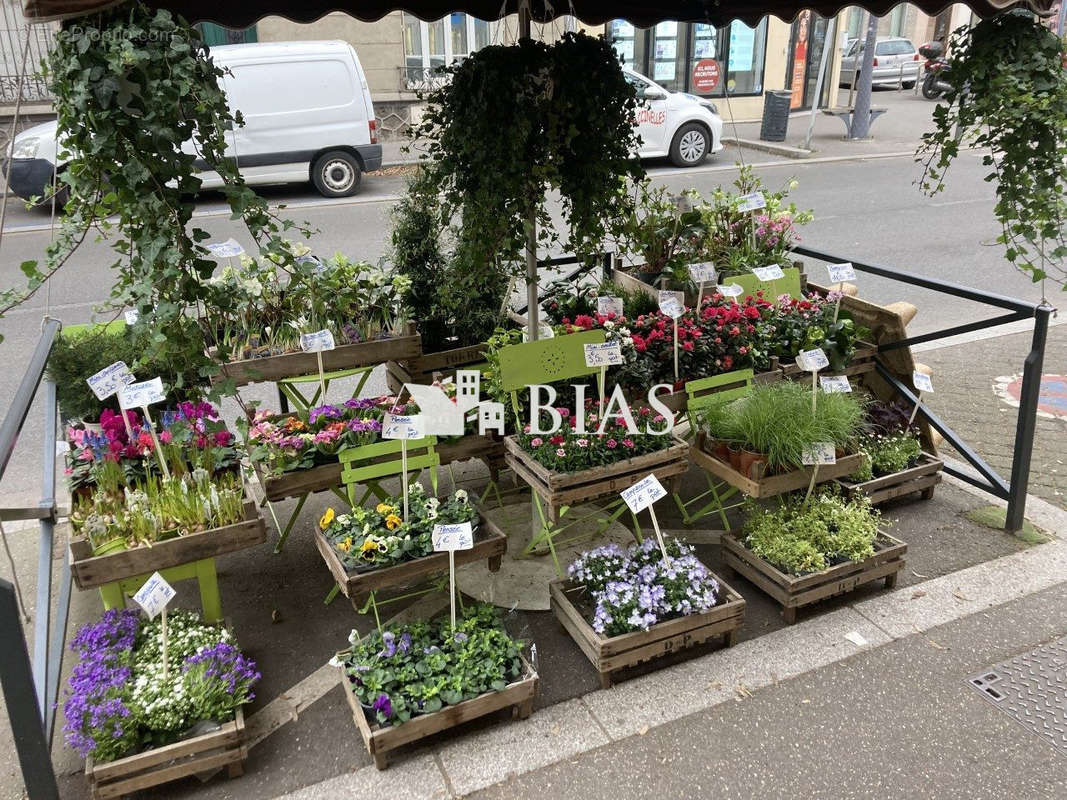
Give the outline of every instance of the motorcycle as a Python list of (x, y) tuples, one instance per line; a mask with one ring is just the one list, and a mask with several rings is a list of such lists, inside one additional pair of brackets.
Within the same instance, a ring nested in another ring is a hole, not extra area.
[(952, 86), (947, 79), (950, 67), (948, 59), (944, 57), (944, 47), (940, 42), (934, 41), (923, 45), (917, 51), (927, 59), (924, 66), (925, 77), (922, 84), (922, 94), (927, 99), (935, 99), (951, 90)]

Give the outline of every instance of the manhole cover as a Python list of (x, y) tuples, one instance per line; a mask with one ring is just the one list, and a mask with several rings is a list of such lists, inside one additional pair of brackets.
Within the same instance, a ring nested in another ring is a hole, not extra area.
[(991, 703), (1012, 717), (1025, 728), (1049, 742), (1067, 755), (1067, 636), (1059, 640), (1005, 662), (993, 666), (969, 678), (967, 682)]
[[(1048, 418), (1067, 418), (1067, 376), (1054, 374), (1046, 374), (1041, 377), (1038, 404), (1038, 415)], [(996, 378), (995, 389), (1002, 400), (1014, 407), (1019, 407), (1022, 385), (1022, 376), (1005, 376)]]

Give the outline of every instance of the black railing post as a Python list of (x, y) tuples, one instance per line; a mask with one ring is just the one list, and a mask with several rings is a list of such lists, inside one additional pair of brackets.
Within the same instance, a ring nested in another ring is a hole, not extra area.
[(42, 722), (41, 712), (33, 686), (32, 670), (12, 584), (0, 578), (0, 678), (10, 726), (21, 768), (26, 793), (30, 800), (58, 800), (59, 795), (49, 747)]
[(1035, 311), (1034, 317), (1035, 321), (1031, 350), (1024, 363), (1023, 380), (1021, 388), (1008, 502), (1005, 524), (1005, 530), (1013, 533), (1022, 530), (1036, 424), (1036, 418), (1049, 318), (1054, 309), (1048, 305), (1041, 305)]

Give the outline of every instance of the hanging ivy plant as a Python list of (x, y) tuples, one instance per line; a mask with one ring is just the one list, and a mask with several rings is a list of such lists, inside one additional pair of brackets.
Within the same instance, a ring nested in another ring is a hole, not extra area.
[(1067, 242), (1064, 237), (1067, 224), (1067, 72), (1064, 67), (1064, 42), (1030, 16), (1011, 13), (980, 22), (972, 28), (960, 28), (952, 34), (952, 56), (947, 78), (952, 88), (934, 112), (935, 131), (924, 134), (919, 153), (925, 165), (921, 186), (930, 195), (942, 190), (948, 168), (965, 145), (984, 150), (983, 165), (992, 168), (984, 180), (994, 184), (996, 193), (995, 215), (1003, 230), (998, 239), (1005, 247), (1007, 260), (1038, 282), (1048, 279), (1067, 287)]
[(115, 278), (110, 297), (115, 308), (131, 306), (139, 310), (139, 327), (150, 332), (151, 357), (197, 366), (201, 377), (218, 370), (205, 356), (201, 331), (192, 321), (200, 309), (226, 305), (225, 291), (206, 281), (217, 265), (203, 245), (211, 234), (191, 223), (194, 205), (190, 198), (201, 188), (196, 161), (202, 160), (224, 180), (222, 191), (235, 218), (242, 219), (261, 254), (271, 256), (281, 269), (294, 270), (294, 258), (282, 233), (296, 226), (277, 217), (243, 181), (233, 160), (226, 157), (226, 130), (242, 123), (239, 114), (230, 113), (220, 82), (223, 72), (213, 63), (198, 32), (184, 20), (136, 2), (77, 19), (60, 30), (45, 68), (57, 114), (59, 136), (70, 161), (60, 179), (71, 190), (58, 235), (48, 249), (43, 267), (32, 261), (21, 265), (29, 280), (28, 288), (7, 290), (0, 299), (0, 315), (29, 297), (67, 262), (91, 228), (99, 229), (120, 257), (111, 265)]

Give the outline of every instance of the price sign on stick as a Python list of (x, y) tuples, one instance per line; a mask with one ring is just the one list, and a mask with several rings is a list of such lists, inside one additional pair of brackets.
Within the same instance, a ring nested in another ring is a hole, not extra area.
[(162, 613), (162, 639), (163, 673), (164, 680), (168, 678), (168, 641), (166, 607), (176, 594), (172, 586), (158, 572), (154, 572), (149, 578), (132, 597), (148, 615), (151, 620)]
[(668, 558), (663, 538), (654, 509), (654, 503), (667, 495), (666, 491), (654, 473), (619, 493), (633, 514), (636, 514), (647, 508), (649, 511), (664, 560)]
[(124, 316), (125, 322), (127, 326), (134, 326), (139, 320), (139, 312), (136, 310), (124, 310)]
[(114, 394), (122, 387), (135, 382), (135, 377), (124, 361), (117, 361), (86, 379), (87, 383), (99, 400), (105, 400)]
[(137, 383), (131, 383), (118, 389), (119, 404), (124, 418), (126, 409), (140, 408), (152, 439), (162, 473), (166, 479), (170, 479), (170, 473), (157, 435), (149, 411), (148, 406), (165, 400), (161, 378), (157, 377), (150, 380)]
[[(838, 292), (843, 293), (843, 285), (845, 281), (852, 281), (856, 279), (856, 273), (850, 261), (838, 264), (829, 264), (827, 267), (831, 284), (838, 283)], [(835, 308), (834, 321), (836, 322), (838, 318), (840, 309), (841, 299), (839, 296), (835, 303)]]
[(724, 296), (729, 297), (733, 297), (735, 298), (741, 295), (745, 291), (741, 285), (734, 283), (716, 286), (718, 292)]
[(623, 300), (619, 297), (606, 295), (597, 298), (597, 313), (606, 316), (613, 314), (619, 317), (623, 316), (624, 312)]
[(741, 213), (748, 213), (766, 208), (766, 200), (762, 192), (753, 192), (740, 197), (738, 209)]
[(245, 252), (241, 244), (231, 238), (221, 243), (211, 243), (206, 246), (209, 252), (217, 258), (233, 258), (244, 254)]
[(606, 343), (583, 344), (585, 363), (587, 367), (600, 367), (599, 391), (600, 408), (604, 408), (606, 377), (607, 367), (624, 363), (619, 342), (604, 342)]
[(674, 322), (673, 327), (673, 346), (674, 380), (676, 383), (679, 378), (679, 365), (678, 318), (683, 314), (684, 310), (682, 303), (675, 292), (662, 289), (659, 293), (659, 306), (662, 313), (672, 318)]
[(689, 265), (689, 271), (691, 280), (698, 285), (698, 296), (696, 307), (700, 308), (706, 283), (714, 283), (716, 279), (716, 271), (714, 265), (708, 261), (696, 264)]
[(435, 524), (432, 531), (432, 544), (435, 552), (447, 551), (449, 555), (451, 618), (452, 628), (456, 626), (455, 581), (455, 550), (468, 550), (473, 548), (473, 531), (471, 522), (466, 522), (455, 524)]
[(812, 372), (812, 404), (813, 414), (815, 413), (817, 400), (817, 394), (816, 390), (817, 382), (817, 375), (818, 371), (829, 366), (829, 361), (824, 351), (820, 348), (816, 348), (808, 351), (801, 351), (796, 357), (796, 362), (801, 369)]
[(815, 486), (820, 465), (831, 465), (836, 464), (836, 449), (833, 442), (814, 442), (806, 446), (802, 453), (802, 464), (806, 466), (813, 466), (811, 478), (804, 502), (806, 503)]
[(391, 413), (386, 413), (383, 418), (382, 427), (382, 439), (401, 440), (401, 454), (403, 505), (403, 519), (407, 521), (408, 511), (407, 441), (423, 437), (421, 415), (395, 415)]
[(820, 376), (819, 380), (821, 388), (824, 393), (852, 393), (852, 388), (847, 376)]
[(778, 264), (753, 268), (752, 271), (759, 280), (766, 282), (777, 280), (784, 278), (784, 273), (782, 269)]
[(923, 393), (934, 393), (932, 381), (930, 376), (923, 372), (915, 370), (912, 377), (913, 385), (918, 392), (917, 401), (909, 419), (909, 426), (913, 423), (923, 398)]
[(305, 352), (314, 352), (316, 356), (320, 387), (320, 397), (323, 404), (327, 403), (326, 396), (326, 390), (322, 352), (335, 349), (335, 341), (331, 331), (325, 329), (319, 331), (307, 333), (301, 333), (300, 338), (301, 349)]

